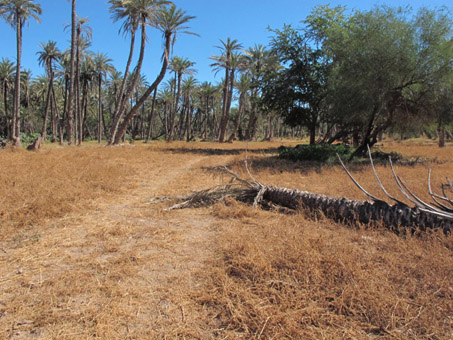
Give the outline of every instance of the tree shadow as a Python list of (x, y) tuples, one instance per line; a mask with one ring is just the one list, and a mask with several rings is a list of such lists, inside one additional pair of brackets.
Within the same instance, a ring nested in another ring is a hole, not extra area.
[[(320, 173), (329, 166), (335, 166), (333, 165), (327, 165), (321, 162), (311, 161), (294, 161), (278, 158), (280, 157), (273, 155), (275, 156), (261, 157), (249, 157), (247, 163), (250, 170), (254, 173), (259, 173), (265, 171), (267, 171), (273, 174), (296, 173), (307, 174), (313, 172)], [(228, 169), (241, 172), (246, 171), (245, 164), (245, 158), (243, 159), (236, 159), (231, 161), (225, 165)], [(206, 167), (202, 167), (203, 170), (210, 173), (218, 173), (219, 170), (219, 166), (208, 166)]]
[(239, 155), (246, 152), (250, 154), (276, 154), (279, 150), (276, 148), (250, 149), (241, 148), (235, 149), (211, 148), (169, 148), (165, 150), (171, 153), (188, 154), (211, 155), (216, 155), (220, 156), (225, 155)]

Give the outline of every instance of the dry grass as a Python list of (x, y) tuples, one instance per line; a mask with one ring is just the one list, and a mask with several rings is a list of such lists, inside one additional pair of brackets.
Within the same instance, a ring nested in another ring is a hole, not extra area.
[(278, 216), (269, 212), (257, 212), (248, 207), (232, 205), (217, 207), (217, 215), (222, 218), (234, 217), (219, 239), (217, 259), (213, 263), (208, 288), (199, 298), (202, 303), (211, 306), (221, 338), (274, 339), (451, 339), (453, 327), (453, 276), (452, 239), (440, 240), (436, 237), (402, 238), (382, 230), (352, 230), (325, 220), (313, 221), (301, 216)]
[[(271, 153), (281, 142), (248, 144), (178, 143), (157, 143), (127, 147), (105, 148), (89, 145), (82, 148), (45, 148), (42, 152), (34, 153), (7, 150), (0, 152), (1, 175), (0, 304), (0, 339), (339, 339), (451, 339), (453, 335), (453, 240), (436, 234), (404, 238), (380, 229), (350, 229), (323, 219), (316, 221), (308, 219), (301, 214), (291, 216), (256, 210), (233, 201), (210, 208), (163, 211), (166, 203), (150, 204), (151, 197), (181, 195), (228, 181), (209, 170), (219, 165), (229, 164), (244, 176), (242, 165), (246, 147), (253, 162), (254, 173), (262, 182), (339, 196), (363, 198), (338, 167), (322, 167), (276, 160)], [(425, 192), (426, 166), (433, 166), (436, 187), (446, 175), (452, 175), (451, 147), (440, 150), (430, 145), (389, 142), (383, 143), (386, 150), (436, 159), (425, 165), (398, 167), (406, 182), (418, 192)], [(372, 191), (378, 193), (371, 171), (363, 165), (353, 169), (354, 175)], [(393, 188), (387, 168), (379, 166), (385, 184)]]

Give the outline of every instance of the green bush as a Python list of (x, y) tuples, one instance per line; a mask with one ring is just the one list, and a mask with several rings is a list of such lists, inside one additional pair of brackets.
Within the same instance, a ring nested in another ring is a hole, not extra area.
[(21, 133), (20, 137), (22, 145), (27, 145), (31, 144), (35, 141), (37, 137), (41, 136), (41, 134), (39, 133), (35, 133), (27, 134)]
[(294, 147), (288, 147), (282, 146), (278, 148), (279, 157), (283, 159), (287, 159), (295, 161), (311, 161), (326, 162), (328, 163), (336, 161), (336, 154), (338, 154), (344, 159), (349, 158), (355, 149), (343, 144), (332, 145), (328, 144), (305, 145), (301, 144)]

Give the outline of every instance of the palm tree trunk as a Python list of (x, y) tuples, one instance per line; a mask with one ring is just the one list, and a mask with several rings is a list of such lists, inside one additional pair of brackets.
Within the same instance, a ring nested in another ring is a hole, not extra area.
[(63, 123), (64, 119), (60, 118), (60, 114), (56, 98), (55, 89), (53, 86), (52, 90), (52, 94), (53, 104), (55, 115), (55, 128), (56, 132), (55, 139), (56, 142), (57, 133), (58, 135), (60, 145), (64, 144), (63, 143), (63, 126), (62, 121)]
[(187, 112), (186, 125), (186, 142), (190, 142), (191, 138), (191, 128), (193, 128), (192, 123), (193, 109), (193, 105), (190, 105), (190, 102), (189, 105)]
[(146, 131), (146, 136), (145, 143), (148, 143), (150, 138), (151, 138), (152, 124), (153, 117), (154, 113), (155, 104), (157, 95), (157, 86), (156, 89), (154, 91), (152, 102), (151, 110), (149, 115), (147, 133)]
[(113, 144), (118, 144), (122, 138), (125, 134), (128, 124), (136, 114), (138, 110), (144, 103), (150, 95), (158, 86), (164, 77), (165, 75), (169, 60), (168, 61), (169, 56), (171, 41), (171, 35), (166, 37), (164, 55), (162, 67), (160, 72), (158, 76), (155, 80), (131, 109), (124, 119), (122, 124), (119, 129), (117, 135), (116, 133), (115, 139)]
[(124, 97), (120, 102), (119, 109), (117, 113), (114, 118), (114, 121), (112, 127), (109, 144), (116, 140), (116, 135), (118, 131), (118, 127), (121, 119), (124, 115), (126, 111), (126, 104), (131, 97), (133, 93), (140, 75), (141, 70), (144, 58), (145, 49), (146, 43), (146, 27), (145, 23), (141, 23), (141, 41), (139, 58), (136, 67), (134, 71), (134, 76), (132, 81), (128, 88)]
[(51, 71), (48, 89), (46, 98), (45, 109), (45, 113), (41, 132), (41, 136), (43, 141), (46, 139), (47, 133), (47, 124), (50, 106), (51, 106), (52, 93), (53, 85), (53, 74)]
[(99, 102), (98, 109), (98, 125), (97, 136), (98, 144), (102, 143), (101, 142), (102, 136), (102, 115), (103, 117), (102, 108), (102, 73), (99, 74), (98, 83), (98, 98)]
[(453, 221), (446, 220), (439, 218), (432, 214), (422, 212), (417, 209), (395, 205), (392, 206), (386, 203), (351, 200), (344, 198), (339, 198), (292, 189), (273, 187), (267, 187), (263, 195), (263, 198), (279, 205), (293, 209), (303, 208), (313, 212), (321, 212), (327, 217), (339, 222), (357, 224), (382, 224), (389, 229), (397, 231), (399, 227), (417, 227), (423, 230), (429, 228), (441, 227), (446, 231), (453, 229)]
[(7, 130), (7, 138), (10, 140), (12, 137), (11, 130), (11, 126), (9, 123), (8, 104), (8, 85), (6, 82), (4, 85), (4, 94), (3, 92), (4, 100), (4, 107), (5, 115)]
[(176, 91), (175, 100), (172, 111), (170, 113), (170, 121), (169, 132), (167, 140), (167, 142), (172, 142), (175, 131), (176, 119), (178, 113), (178, 109), (180, 97), (181, 81), (182, 74), (178, 74), (177, 77), (177, 88), (174, 90)]
[(14, 103), (14, 107), (12, 127), (12, 139), (14, 144), (20, 147), (20, 88), (21, 66), (22, 39), (22, 19), (21, 15), (17, 15), (16, 22), (17, 54), (16, 71), (15, 88)]
[(72, 8), (71, 31), (71, 61), (70, 72), (68, 101), (67, 126), (67, 133), (68, 145), (72, 145), (73, 131), (73, 118), (74, 96), (74, 87), (75, 55), (76, 33), (76, 0), (72, 0)]
[(256, 115), (256, 90), (254, 89), (251, 94), (251, 107), (249, 121), (246, 132), (245, 136), (246, 140), (251, 140), (255, 137), (256, 125), (257, 118)]
[(225, 77), (224, 84), (223, 95), (222, 114), (219, 127), (219, 142), (223, 142), (225, 138), (226, 128), (228, 122), (228, 118), (227, 117), (228, 111), (229, 91), (230, 75), (230, 71), (228, 67), (226, 67), (225, 72)]
[(242, 116), (244, 109), (244, 98), (245, 94), (241, 93), (239, 100), (238, 116), (237, 117), (235, 122), (234, 129), (228, 140), (229, 142), (233, 142), (237, 137), (237, 133), (239, 128)]

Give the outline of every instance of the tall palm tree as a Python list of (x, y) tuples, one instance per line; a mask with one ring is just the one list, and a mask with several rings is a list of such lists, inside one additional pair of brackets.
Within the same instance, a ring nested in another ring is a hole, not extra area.
[(73, 131), (73, 120), (74, 116), (73, 112), (74, 106), (74, 98), (75, 76), (75, 62), (76, 40), (76, 27), (77, 23), (76, 6), (76, 0), (67, 0), (71, 2), (71, 37), (70, 60), (69, 85), (68, 95), (67, 128), (67, 133), (68, 145), (72, 145)]
[(188, 16), (184, 10), (177, 9), (175, 5), (170, 5), (172, 6), (163, 7), (154, 14), (151, 24), (159, 30), (161, 31), (164, 41), (164, 49), (162, 66), (159, 74), (153, 83), (148, 88), (128, 113), (125, 117), (112, 144), (118, 144), (126, 132), (127, 126), (132, 119), (136, 114), (138, 110), (145, 102), (150, 95), (157, 87), (165, 76), (169, 61), (169, 57), (176, 39), (177, 33), (196, 34), (185, 29), (189, 28), (185, 24), (194, 18), (193, 16)]
[(171, 141), (173, 137), (176, 119), (180, 97), (181, 89), (181, 84), (182, 76), (186, 74), (192, 75), (196, 73), (196, 70), (190, 68), (195, 65), (195, 63), (186, 58), (182, 58), (175, 56), (170, 62), (169, 69), (175, 73), (176, 85), (174, 92), (174, 103), (172, 113), (170, 119), (170, 129), (167, 141)]
[(5, 122), (6, 134), (9, 140), (11, 137), (11, 130), (10, 119), (8, 111), (8, 100), (9, 90), (11, 86), (14, 82), (13, 77), (14, 79), (14, 74), (15, 68), (14, 63), (7, 58), (2, 58), (2, 61), (0, 63), (0, 84), (3, 90), (3, 95)]
[(249, 140), (253, 139), (256, 131), (257, 115), (256, 109), (258, 100), (259, 82), (263, 75), (263, 71), (267, 69), (276, 68), (279, 66), (277, 58), (271, 54), (272, 53), (262, 45), (258, 44), (244, 51), (246, 68), (251, 79), (251, 105), (249, 121), (246, 131), (245, 138)]
[(89, 19), (83, 18), (77, 18), (76, 27), (76, 36), (75, 71), (75, 106), (76, 138), (77, 144), (81, 145), (83, 137), (83, 125), (82, 114), (81, 95), (80, 79), (81, 61), (85, 57), (84, 53), (86, 49), (91, 45), (90, 41), (92, 37), (92, 31), (91, 27), (87, 25)]
[(80, 81), (80, 91), (79, 95), (80, 99), (78, 111), (79, 112), (78, 125), (78, 140), (79, 146), (84, 138), (86, 132), (88, 132), (91, 137), (92, 135), (88, 128), (86, 124), (88, 113), (88, 105), (91, 97), (90, 96), (91, 86), (93, 81), (96, 77), (96, 73), (94, 67), (94, 63), (91, 52), (83, 55), (83, 58), (80, 66), (79, 77), (78, 81)]
[(39, 64), (45, 68), (49, 81), (47, 93), (47, 97), (45, 107), (45, 111), (42, 129), (41, 134), (42, 138), (45, 139), (47, 130), (47, 122), (49, 113), (49, 109), (51, 105), (52, 93), (53, 93), (54, 71), (54, 63), (59, 60), (61, 56), (61, 52), (57, 47), (55, 41), (50, 41), (45, 44), (41, 43), (42, 50), (37, 52), (38, 56), (38, 60)]
[(217, 71), (223, 68), (225, 70), (225, 74), (223, 92), (222, 117), (221, 117), (219, 137), (219, 142), (223, 142), (225, 137), (228, 122), (229, 114), (228, 99), (230, 95), (229, 91), (230, 83), (231, 58), (233, 53), (242, 47), (242, 46), (236, 39), (232, 40), (228, 37), (226, 41), (220, 40), (222, 46), (217, 46), (221, 51), (220, 56), (214, 56), (209, 59), (216, 61), (211, 66)]
[(210, 116), (210, 111), (212, 110), (212, 106), (213, 99), (216, 94), (219, 88), (215, 86), (208, 82), (204, 82), (200, 85), (200, 89), (199, 93), (203, 107), (204, 114), (205, 116), (203, 120), (204, 124), (203, 132), (203, 136), (204, 140), (208, 140), (208, 130), (211, 129), (211, 134), (213, 134), (214, 126), (213, 120)]
[(141, 32), (141, 40), (139, 57), (134, 71), (134, 75), (126, 91), (125, 88), (129, 70), (130, 63), (133, 53), (133, 48), (132, 43), (129, 55), (128, 63), (119, 95), (117, 107), (115, 111), (110, 137), (109, 144), (112, 144), (116, 137), (120, 122), (126, 111), (126, 105), (133, 93), (140, 75), (142, 65), (144, 58), (145, 49), (147, 38), (146, 31), (146, 27), (153, 24), (153, 18), (158, 11), (171, 2), (164, 0), (110, 0), (111, 7), (110, 10), (112, 12), (114, 21), (125, 19), (122, 28), (125, 32), (130, 31), (134, 40), (135, 38), (135, 32), (140, 26)]
[(115, 70), (112, 64), (112, 59), (108, 58), (107, 54), (97, 52), (93, 60), (96, 77), (98, 88), (98, 124), (97, 135), (98, 143), (101, 143), (102, 134), (103, 118), (102, 92), (102, 82), (106, 79), (107, 75), (111, 73)]
[(184, 105), (186, 113), (185, 116), (185, 126), (181, 131), (186, 132), (181, 134), (182, 139), (186, 133), (186, 141), (189, 142), (191, 139), (190, 129), (192, 124), (192, 118), (194, 107), (193, 103), (194, 101), (194, 95), (198, 87), (198, 82), (192, 75), (183, 80), (182, 88), (182, 92)]
[(239, 92), (239, 103), (238, 114), (235, 122), (233, 131), (229, 138), (229, 142), (231, 142), (237, 138), (237, 133), (239, 129), (241, 122), (242, 117), (248, 106), (249, 98), (248, 91), (250, 90), (251, 82), (250, 76), (248, 74), (242, 73), (240, 79), (236, 84), (237, 91)]
[(16, 75), (14, 99), (14, 104), (12, 136), (12, 140), (16, 145), (20, 145), (20, 81), (21, 65), (22, 43), (22, 31), (25, 24), (29, 22), (30, 18), (34, 19), (38, 22), (40, 21), (39, 16), (42, 12), (42, 10), (39, 4), (35, 4), (33, 0), (0, 0), (0, 15), (11, 27), (16, 29), (17, 47)]

